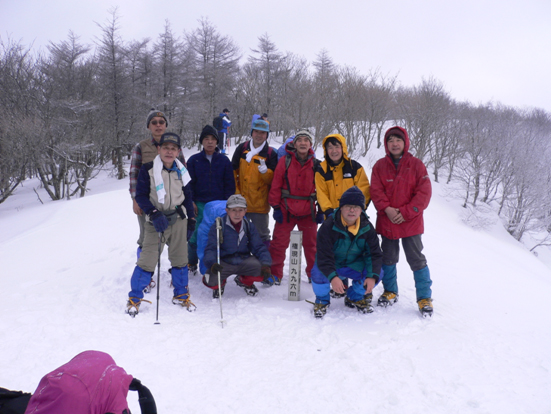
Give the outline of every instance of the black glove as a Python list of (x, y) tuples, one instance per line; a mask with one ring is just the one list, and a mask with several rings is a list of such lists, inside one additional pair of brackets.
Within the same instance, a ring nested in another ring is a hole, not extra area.
[(262, 276), (264, 281), (271, 277), (271, 267), (267, 265), (262, 265), (261, 268), (261, 276)]
[(329, 218), (329, 217), (332, 213), (333, 215), (334, 209), (330, 208), (328, 209), (324, 212), (324, 214), (326, 219)]
[(283, 223), (283, 214), (280, 208), (274, 208), (273, 216), (274, 220), (278, 223)]
[(316, 214), (316, 223), (319, 224), (323, 223), (325, 218), (324, 213), (320, 212)]
[(223, 270), (223, 268), (220, 264), (216, 263), (215, 263), (211, 266), (210, 270), (210, 274), (212, 275), (217, 274)]
[(168, 227), (168, 221), (165, 215), (161, 212), (155, 209), (149, 215), (150, 220), (153, 222), (153, 225), (155, 229), (158, 233), (163, 233)]
[(191, 238), (195, 230), (196, 226), (196, 220), (194, 219), (188, 219), (187, 226), (187, 240), (189, 241)]

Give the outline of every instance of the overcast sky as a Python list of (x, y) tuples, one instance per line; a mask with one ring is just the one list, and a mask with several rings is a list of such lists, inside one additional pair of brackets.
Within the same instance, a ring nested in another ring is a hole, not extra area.
[(155, 40), (164, 29), (165, 20), (169, 21), (175, 35), (197, 28), (200, 17), (207, 17), (221, 34), (230, 36), (246, 56), (258, 43), (258, 37), (266, 33), (282, 52), (291, 52), (313, 62), (320, 51), (325, 48), (336, 64), (355, 66), (363, 74), (377, 68), (383, 73), (397, 76), (401, 85), (411, 86), (419, 84), (423, 78), (433, 77), (441, 82), (454, 99), (476, 104), (491, 101), (521, 108), (538, 107), (551, 112), (551, 0), (343, 0), (330, 2), (307, 0), (254, 1), (168, 0), (157, 2), (149, 0), (0, 0), (0, 37), (4, 43), (8, 37), (43, 50), (48, 42), (66, 40), (70, 29), (81, 38), (81, 42), (91, 44), (102, 32), (96, 23), (104, 24), (111, 18), (107, 10), (118, 5), (121, 33), (124, 41), (139, 40), (149, 37)]

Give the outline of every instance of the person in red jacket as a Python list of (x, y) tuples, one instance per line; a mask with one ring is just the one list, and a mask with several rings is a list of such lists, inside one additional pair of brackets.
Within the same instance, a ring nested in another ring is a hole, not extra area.
[(426, 257), (422, 254), (423, 246), (421, 238), (424, 231), (423, 212), (428, 207), (432, 192), (430, 179), (425, 166), (422, 161), (408, 153), (410, 142), (406, 129), (396, 126), (387, 130), (384, 138), (386, 156), (376, 162), (372, 170), (371, 189), (371, 197), (377, 211), (376, 232), (382, 236), (383, 263), (382, 267), (384, 292), (377, 301), (379, 306), (393, 305), (398, 299), (398, 293), (396, 263), (399, 259), (399, 240), (401, 239), (406, 259), (414, 275), (418, 306), (423, 316), (432, 315), (433, 308), (431, 287), (432, 283)]
[(317, 223), (323, 221), (323, 213), (316, 213), (316, 200), (314, 174), (314, 168), (316, 164), (315, 155), (312, 149), (313, 137), (309, 131), (300, 129), (295, 136), (292, 144), (287, 144), (286, 149), (287, 155), (280, 159), (275, 170), (268, 200), (274, 210), (273, 217), (276, 222), (273, 234), (273, 239), (269, 247), (270, 254), (272, 258), (272, 278), (262, 282), (266, 285), (280, 284), (283, 274), (283, 269), (286, 253), (290, 240), (290, 233), (296, 225), (302, 233), (303, 246), (307, 264), (306, 271), (309, 281), (315, 261), (316, 247)]

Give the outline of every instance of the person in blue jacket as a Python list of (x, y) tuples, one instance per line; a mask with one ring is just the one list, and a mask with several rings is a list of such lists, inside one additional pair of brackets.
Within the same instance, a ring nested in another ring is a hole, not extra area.
[(204, 147), (202, 151), (190, 157), (187, 164), (191, 178), (190, 184), (196, 217), (196, 228), (190, 238), (188, 243), (189, 271), (194, 275), (197, 271), (198, 260), (197, 251), (197, 229), (202, 221), (205, 204), (211, 201), (218, 200), (227, 200), (236, 190), (232, 164), (228, 157), (221, 155), (219, 148), (217, 146), (220, 140), (214, 127), (206, 125), (203, 129), (200, 135), (199, 142)]
[[(363, 313), (373, 313), (372, 300), (372, 291), (379, 279), (382, 262), (382, 253), (377, 235), (364, 210), (365, 206), (365, 197), (362, 191), (357, 187), (353, 186), (343, 193), (338, 209), (324, 221), (317, 234), (317, 245), (316, 262), (312, 270), (312, 284), (316, 299), (314, 305), (314, 314), (315, 318), (321, 318), (325, 315), (330, 304), (330, 291), (333, 290), (333, 297), (345, 297), (344, 303), (346, 307), (354, 308)], [(348, 279), (352, 279), (352, 285), (348, 287)]]
[(218, 146), (222, 154), (226, 155), (227, 153), (228, 141), (227, 143), (228, 137), (229, 129), (232, 123), (229, 117), (230, 109), (224, 108), (222, 112), (218, 115), (221, 122), (219, 122), (218, 131), (217, 130), (219, 139)]
[[(259, 292), (253, 282), (261, 282), (271, 277), (271, 257), (267, 248), (261, 239), (253, 223), (246, 219), (247, 203), (244, 197), (238, 194), (234, 194), (226, 202), (226, 214), (221, 217), (221, 223), (222, 229), (220, 238), (217, 234), (217, 222), (213, 224), (210, 229), (204, 255), (204, 262), (208, 269), (203, 279), (203, 283), (213, 290), (213, 297), (217, 298), (224, 293), (224, 287), (229, 276), (235, 274), (235, 281), (238, 286), (243, 288), (248, 295), (254, 296)], [(218, 284), (218, 276), (220, 272), (221, 287)], [(220, 262), (218, 262), (218, 247), (220, 251)]]

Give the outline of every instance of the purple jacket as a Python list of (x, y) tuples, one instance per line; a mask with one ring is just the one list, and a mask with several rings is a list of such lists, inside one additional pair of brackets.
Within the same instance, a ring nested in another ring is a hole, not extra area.
[(130, 412), (126, 399), (130, 384), (134, 380), (132, 376), (127, 374), (124, 369), (116, 365), (110, 355), (97, 351), (86, 351), (79, 354), (66, 364), (56, 369), (43, 377), (30, 400), (25, 414), (58, 414), (62, 413), (83, 414), (104, 414), (109, 413), (122, 414), (124, 410)]

